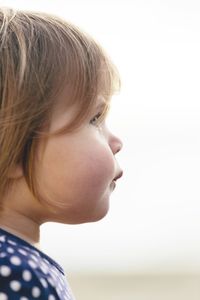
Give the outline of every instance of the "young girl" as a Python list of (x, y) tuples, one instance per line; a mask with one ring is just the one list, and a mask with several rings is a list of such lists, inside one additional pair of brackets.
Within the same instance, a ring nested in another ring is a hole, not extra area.
[(108, 211), (110, 194), (115, 187), (116, 180), (122, 176), (122, 172), (115, 158), (115, 154), (122, 148), (122, 142), (107, 129), (105, 120), (112, 94), (119, 86), (119, 78), (116, 70), (110, 60), (98, 44), (90, 37), (74, 26), (56, 17), (45, 14), (17, 11), (10, 9), (0, 9), (0, 300), (55, 299), (69, 300), (73, 299), (62, 269), (57, 263), (38, 249), (40, 225), (48, 221), (69, 224), (76, 224), (97, 221), (104, 217)]

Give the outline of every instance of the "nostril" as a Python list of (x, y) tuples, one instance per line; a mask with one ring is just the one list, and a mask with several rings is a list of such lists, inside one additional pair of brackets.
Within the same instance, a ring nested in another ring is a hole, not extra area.
[(115, 154), (116, 154), (121, 151), (122, 147), (121, 146), (117, 148), (115, 152)]
[(120, 152), (123, 146), (123, 144), (121, 140), (119, 138), (118, 143), (117, 153)]
[(111, 148), (113, 153), (115, 154), (121, 151), (123, 144), (121, 140), (117, 137), (115, 135), (111, 134), (110, 137), (109, 142), (110, 148)]
[(115, 144), (115, 146), (113, 148), (114, 152), (113, 150), (114, 154), (116, 154), (121, 151), (123, 145), (121, 141), (119, 139)]

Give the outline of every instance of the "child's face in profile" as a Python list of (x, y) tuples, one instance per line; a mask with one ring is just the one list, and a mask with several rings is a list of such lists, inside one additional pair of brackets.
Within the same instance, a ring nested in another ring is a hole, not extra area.
[[(43, 201), (49, 215), (49, 220), (66, 223), (80, 223), (93, 221), (97, 221), (105, 216), (109, 207), (109, 197), (115, 186), (115, 180), (123, 174), (115, 158), (115, 154), (121, 149), (122, 145), (121, 141), (108, 130), (104, 120), (99, 126), (95, 123), (102, 111), (102, 98), (99, 96), (97, 105), (94, 110), (77, 131), (50, 137), (46, 143), (41, 142), (38, 147), (36, 167), (36, 175), (40, 193), (43, 197)], [(60, 107), (53, 115), (50, 131), (53, 131), (65, 125), (73, 114), (73, 108), (66, 112)]]

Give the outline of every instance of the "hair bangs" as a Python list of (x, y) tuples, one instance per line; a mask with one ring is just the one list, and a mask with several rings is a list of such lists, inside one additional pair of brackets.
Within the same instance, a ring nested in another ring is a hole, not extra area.
[(111, 97), (120, 90), (121, 84), (120, 77), (118, 71), (103, 49), (92, 39), (91, 40), (82, 36), (78, 38), (73, 46), (74, 51), (74, 60), (71, 60), (71, 80), (70, 84), (71, 94), (69, 101), (71, 101), (66, 104), (77, 105), (78, 109), (71, 123), (58, 130), (56, 133), (60, 133), (69, 132), (80, 126), (83, 121), (87, 118), (96, 105), (99, 96), (103, 97), (104, 101), (104, 107), (102, 111), (102, 117), (106, 116), (109, 109)]

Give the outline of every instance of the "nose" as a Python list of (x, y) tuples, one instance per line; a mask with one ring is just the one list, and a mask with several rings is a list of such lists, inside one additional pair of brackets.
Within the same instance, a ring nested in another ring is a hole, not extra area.
[(121, 150), (123, 146), (123, 144), (121, 140), (116, 136), (112, 134), (110, 134), (109, 143), (109, 145), (114, 155), (120, 151), (121, 151)]

